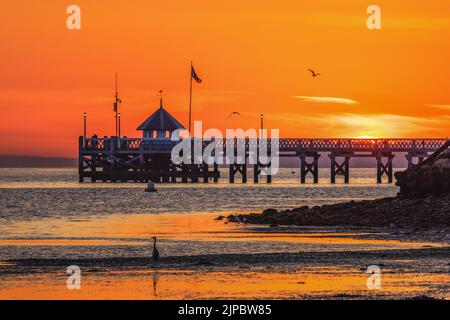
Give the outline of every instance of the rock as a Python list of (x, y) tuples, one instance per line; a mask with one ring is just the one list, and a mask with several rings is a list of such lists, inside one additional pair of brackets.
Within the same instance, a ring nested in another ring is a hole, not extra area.
[(400, 186), (400, 191), (399, 196), (407, 198), (411, 198), (426, 197), (430, 195), (446, 194), (450, 195), (450, 153), (448, 150), (444, 151), (438, 151), (423, 162), (405, 171), (396, 173), (395, 177), (397, 181), (396, 185)]
[(436, 160), (433, 166), (438, 168), (441, 169), (450, 169), (450, 159), (443, 158), (441, 159)]
[(295, 208), (292, 210), (296, 212), (308, 210), (310, 208), (307, 206), (303, 206), (301, 207)]
[(230, 222), (237, 223), (241, 223), (241, 218), (239, 216), (235, 215), (231, 215), (229, 216), (228, 217), (228, 221)]
[(279, 212), (275, 209), (272, 208), (268, 209), (267, 209), (262, 212), (263, 215), (272, 215), (277, 213)]
[(264, 225), (275, 228), (281, 225), (314, 226), (343, 226), (366, 227), (375, 227), (388, 228), (395, 232), (406, 229), (416, 232), (421, 232), (424, 230), (447, 230), (450, 226), (450, 196), (440, 195), (442, 196), (434, 196), (423, 199), (400, 198), (396, 199), (390, 198), (367, 201), (357, 201), (353, 203), (328, 205), (317, 207), (313, 210), (305, 207), (283, 211), (267, 210), (262, 214), (253, 214), (233, 216), (228, 221), (238, 222), (237, 217), (242, 222), (246, 221), (247, 223)]
[(215, 218), (215, 220), (220, 221), (224, 220), (226, 218), (223, 216), (217, 216), (219, 217)]

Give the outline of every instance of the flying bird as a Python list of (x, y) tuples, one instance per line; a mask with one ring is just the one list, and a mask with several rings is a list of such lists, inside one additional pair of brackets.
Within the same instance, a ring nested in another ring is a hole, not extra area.
[(234, 115), (240, 116), (240, 113), (238, 112), (233, 112), (227, 117), (230, 118)]
[(321, 75), (320, 74), (315, 72), (314, 70), (310, 69), (307, 70), (310, 71), (312, 73), (312, 77), (316, 77)]
[(159, 251), (156, 247), (156, 243), (157, 239), (156, 237), (152, 237), (153, 241), (154, 239), (153, 248), (152, 257), (154, 261), (158, 261), (159, 259)]

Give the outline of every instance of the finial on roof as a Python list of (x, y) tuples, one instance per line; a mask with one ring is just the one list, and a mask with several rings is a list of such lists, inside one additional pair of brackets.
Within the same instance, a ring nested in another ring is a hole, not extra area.
[(159, 91), (160, 99), (160, 108), (163, 108), (163, 91), (161, 90)]

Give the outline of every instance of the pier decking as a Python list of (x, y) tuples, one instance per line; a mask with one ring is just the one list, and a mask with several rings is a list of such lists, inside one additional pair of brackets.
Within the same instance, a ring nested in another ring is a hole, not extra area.
[[(79, 182), (89, 178), (91, 182), (101, 181), (106, 182), (145, 182), (152, 181), (160, 183), (177, 183), (218, 182), (221, 169), (218, 164), (209, 165), (203, 162), (199, 164), (184, 164), (176, 165), (171, 160), (171, 150), (179, 142), (168, 139), (128, 138), (107, 137), (101, 138), (87, 138), (79, 137)], [(330, 179), (331, 183), (335, 183), (338, 176), (343, 176), (345, 184), (350, 182), (350, 159), (356, 157), (371, 157), (377, 160), (377, 172), (376, 181), (381, 184), (383, 176), (387, 176), (388, 183), (393, 183), (393, 171), (392, 162), (396, 153), (405, 153), (409, 168), (416, 162), (421, 162), (431, 153), (437, 150), (446, 143), (447, 139), (320, 139), (282, 138), (275, 141), (269, 141), (268, 145), (275, 143), (279, 152), (271, 156), (300, 158), (300, 173), (299, 182), (306, 183), (307, 178), (310, 174), (314, 183), (318, 183), (319, 171), (319, 158), (324, 155), (328, 155), (331, 161), (331, 172)], [(245, 147), (246, 160), (242, 163), (234, 163), (228, 164), (229, 172), (229, 182), (234, 184), (237, 174), (241, 176), (243, 184), (248, 182), (247, 172), (250, 165), (247, 160), (249, 149), (258, 144), (258, 139), (246, 139), (242, 142)], [(220, 144), (221, 151), (226, 155), (226, 148), (234, 148), (235, 153), (239, 145), (237, 139), (221, 139)], [(271, 165), (253, 164), (253, 182), (258, 183), (261, 177), (261, 169)], [(212, 141), (201, 141), (203, 151)], [(268, 174), (265, 180), (270, 183), (273, 175)]]

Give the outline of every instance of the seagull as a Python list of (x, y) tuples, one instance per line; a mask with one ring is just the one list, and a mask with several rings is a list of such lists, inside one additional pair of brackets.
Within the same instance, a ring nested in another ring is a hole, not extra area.
[(157, 248), (156, 247), (156, 243), (157, 239), (156, 237), (152, 237), (152, 238), (154, 241), (153, 248), (152, 257), (154, 261), (158, 261), (159, 259), (159, 252)]
[(310, 71), (312, 73), (312, 77), (316, 77), (320, 75), (320, 74), (315, 72), (314, 70), (310, 69), (307, 70)]
[(240, 116), (240, 113), (238, 112), (233, 112), (227, 117), (230, 118), (234, 115)]

